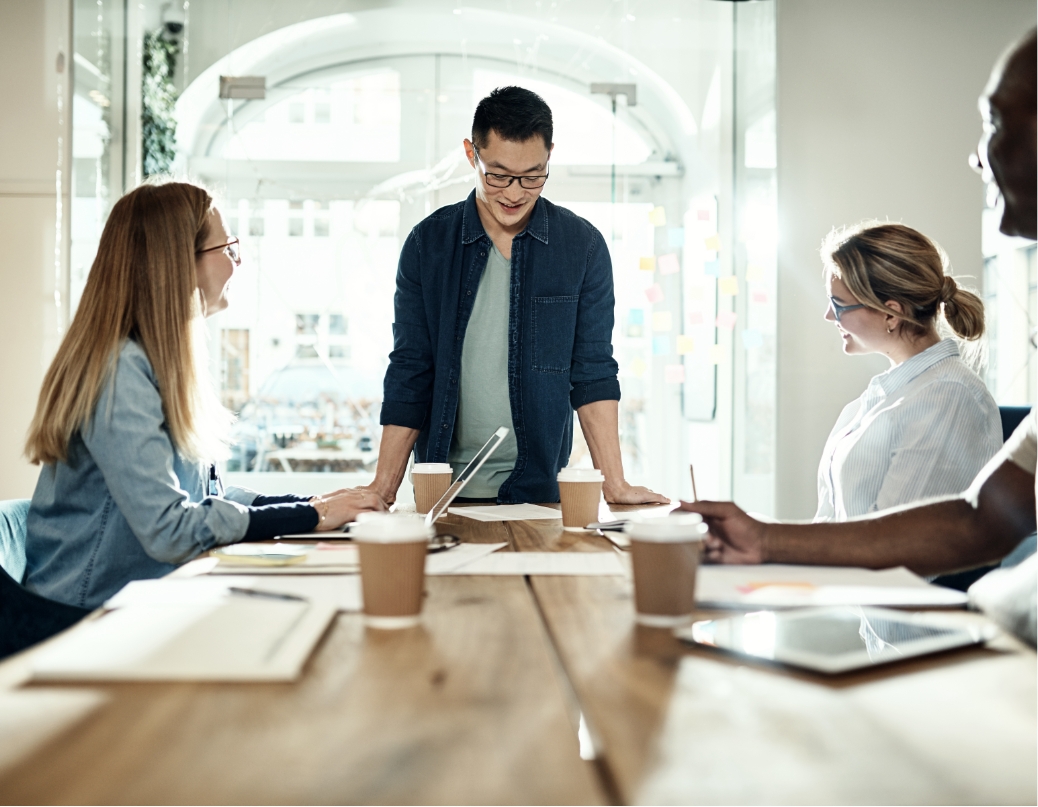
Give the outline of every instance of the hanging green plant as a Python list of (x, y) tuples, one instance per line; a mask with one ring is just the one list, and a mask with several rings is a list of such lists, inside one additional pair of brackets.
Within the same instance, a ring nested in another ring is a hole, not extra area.
[(145, 176), (164, 173), (170, 170), (175, 154), (175, 138), (176, 132), (175, 105), (177, 98), (173, 79), (176, 62), (180, 49), (179, 41), (164, 38), (159, 31), (145, 33), (143, 42), (142, 119), (142, 152), (143, 172)]

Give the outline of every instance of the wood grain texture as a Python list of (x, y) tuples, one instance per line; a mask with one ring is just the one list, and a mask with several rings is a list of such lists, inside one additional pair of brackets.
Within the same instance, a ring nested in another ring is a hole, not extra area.
[[(685, 646), (666, 632), (635, 626), (631, 583), (622, 577), (532, 577), (530, 582), (591, 732), (600, 760), (625, 803), (791, 803), (796, 804), (1035, 803), (1037, 787), (1036, 653), (1008, 637), (987, 648), (963, 651), (834, 679), (749, 663)], [(510, 527), (518, 548), (544, 550), (566, 542), (551, 529), (531, 522)], [(601, 538), (592, 538), (576, 549), (601, 550)], [(979, 616), (961, 613), (949, 618), (971, 620)]]
[[(96, 687), (111, 698), (95, 715), (0, 778), (0, 803), (107, 803), (486, 804), (603, 803), (594, 767), (580, 759), (575, 725), (543, 627), (525, 582), (520, 578), (434, 577), (426, 580), (427, 596), (421, 628), (392, 632), (366, 631), (359, 614), (342, 614), (320, 644), (299, 683), (283, 685), (117, 685)], [(501, 525), (473, 525), (482, 540), (503, 540)]]

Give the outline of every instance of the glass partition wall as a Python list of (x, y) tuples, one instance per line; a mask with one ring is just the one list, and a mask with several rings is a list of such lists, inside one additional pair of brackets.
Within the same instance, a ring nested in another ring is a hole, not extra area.
[[(210, 187), (242, 246), (243, 262), (232, 282), (231, 307), (208, 321), (213, 372), (226, 405), (238, 414), (235, 447), (226, 470), (261, 490), (313, 490), (368, 480), (378, 456), (381, 383), (392, 345), (393, 293), (398, 252), (411, 227), (437, 208), (466, 198), (475, 178), (462, 149), (476, 102), (494, 87), (517, 83), (540, 93), (554, 110), (555, 144), (545, 196), (591, 221), (610, 244), (616, 291), (614, 349), (621, 376), (621, 444), (628, 478), (674, 496), (691, 496), (690, 463), (694, 463), (699, 496), (741, 496), (755, 509), (770, 513), (773, 495), (775, 219), (774, 4), (709, 0), (537, 3), (522, 11), (502, 0), (461, 8), (445, 3), (349, 4), (280, 5), (260, 11), (246, 0), (122, 3), (76, 0), (75, 190), (72, 295), (82, 286), (104, 218), (115, 199), (148, 172), (169, 172), (202, 180)], [(221, 77), (261, 77), (263, 89), (221, 99)], [(572, 465), (591, 464), (577, 427)]]

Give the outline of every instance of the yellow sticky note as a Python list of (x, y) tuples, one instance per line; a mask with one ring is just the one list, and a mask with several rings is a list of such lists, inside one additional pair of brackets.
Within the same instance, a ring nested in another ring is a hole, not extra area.
[(719, 235), (715, 234), (705, 239), (704, 244), (704, 248), (708, 251), (719, 251), (721, 248), (721, 241)]
[(669, 332), (672, 328), (672, 316), (671, 312), (664, 311), (662, 312), (654, 312), (652, 318), (653, 332)]
[(653, 256), (644, 256), (639, 259), (639, 269), (642, 271), (647, 271), (651, 272), (656, 270), (656, 258)]
[(693, 338), (686, 335), (679, 335), (676, 340), (677, 353), (680, 355), (690, 354), (694, 352), (695, 346)]
[(649, 220), (652, 225), (658, 227), (666, 226), (666, 216), (665, 209), (661, 206), (656, 206), (649, 214)]
[(647, 366), (644, 360), (640, 358), (636, 358), (631, 361), (629, 368), (632, 375), (640, 378), (645, 373)]
[(748, 264), (746, 272), (746, 279), (750, 282), (758, 282), (764, 280), (764, 271), (761, 266), (754, 264)]
[(712, 345), (710, 351), (710, 360), (712, 364), (719, 365), (725, 362), (725, 352), (723, 346), (719, 345)]
[(689, 286), (687, 294), (690, 301), (702, 301), (704, 298), (704, 287), (700, 285)]
[(738, 294), (738, 279), (734, 276), (728, 276), (719, 279), (718, 289), (721, 295), (730, 296), (734, 296)]

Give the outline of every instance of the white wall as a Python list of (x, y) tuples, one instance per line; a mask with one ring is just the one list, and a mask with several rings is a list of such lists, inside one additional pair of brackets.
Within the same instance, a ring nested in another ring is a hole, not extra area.
[(777, 0), (779, 258), (777, 515), (782, 518), (810, 518), (816, 505), (815, 472), (824, 441), (842, 407), (862, 392), (872, 374), (887, 368), (884, 360), (844, 356), (831, 324), (823, 322), (825, 300), (817, 251), (822, 238), (832, 227), (876, 216), (899, 220), (936, 239), (949, 252), (956, 275), (972, 275), (978, 287), (982, 276), (981, 237), (982, 186), (965, 161), (981, 130), (975, 102), (999, 53), (1035, 23), (1035, 2), (1024, 0)]
[[(21, 452), (44, 372), (56, 348), (64, 301), (55, 298), (55, 289), (64, 290), (65, 256), (55, 252), (58, 199), (56, 184), (59, 154), (67, 167), (69, 142), (67, 113), (62, 124), (59, 97), (68, 111), (70, 1), (66, 0), (0, 0), (0, 140), (0, 318), (0, 499), (31, 496), (38, 470), (25, 461)], [(62, 202), (67, 225), (68, 175), (62, 172)], [(58, 72), (59, 53), (63, 55), (63, 72)]]

